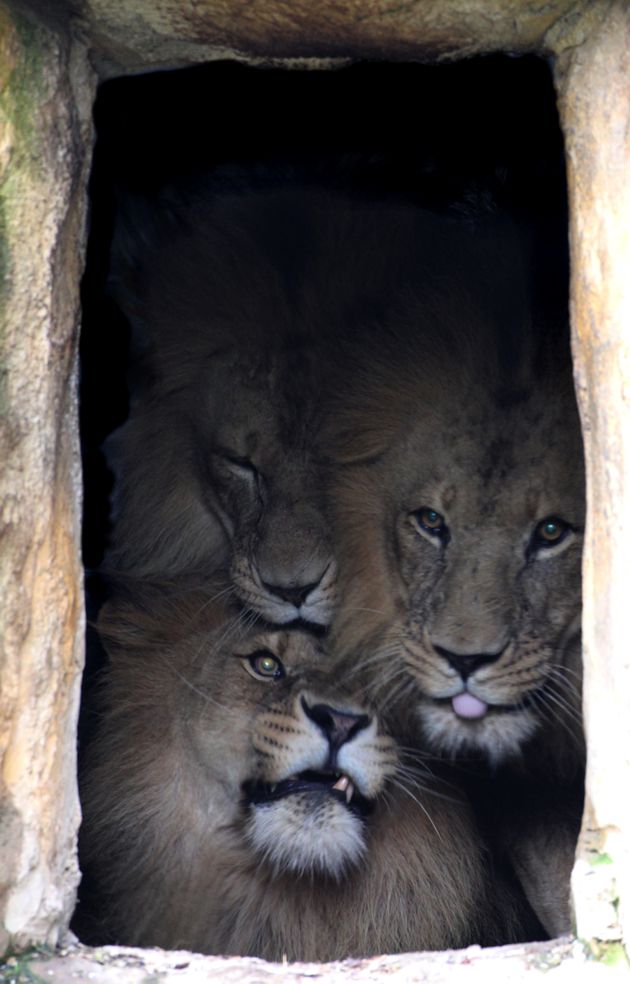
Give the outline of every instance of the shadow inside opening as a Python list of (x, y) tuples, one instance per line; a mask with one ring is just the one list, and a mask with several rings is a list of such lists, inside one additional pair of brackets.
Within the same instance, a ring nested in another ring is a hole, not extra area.
[[(101, 86), (95, 108), (97, 138), (90, 192), (90, 232), (82, 298), (80, 418), (84, 473), (83, 552), (88, 584), (88, 618), (95, 620), (111, 589), (102, 572), (111, 533), (110, 497), (113, 481), (101, 449), (104, 440), (128, 419), (130, 394), (140, 385), (134, 365), (129, 363), (130, 327), (108, 292), (110, 252), (119, 194), (156, 196), (164, 186), (210, 180), (215, 190), (299, 188), (348, 195), (364, 201), (408, 203), (447, 219), (480, 206), (550, 230), (548, 240), (542, 235), (539, 265), (568, 288), (566, 246), (556, 232), (567, 225), (563, 146), (549, 67), (539, 59), (494, 56), (445, 66), (367, 63), (325, 72), (256, 69), (226, 62), (191, 69), (112, 80)], [(98, 683), (108, 660), (93, 630), (89, 630), (79, 739), (81, 759), (93, 741), (98, 721)], [(84, 942), (95, 944), (119, 942), (102, 920), (103, 887), (94, 880), (87, 865), (72, 928)], [(493, 777), (479, 774), (472, 754), (463, 783), (492, 806)], [(541, 939), (550, 935), (525, 900), (522, 938)], [(504, 876), (511, 886), (519, 881), (518, 872), (506, 865)], [(478, 809), (480, 827), (490, 826), (488, 806)], [(572, 801), (566, 808), (576, 816), (580, 808)]]

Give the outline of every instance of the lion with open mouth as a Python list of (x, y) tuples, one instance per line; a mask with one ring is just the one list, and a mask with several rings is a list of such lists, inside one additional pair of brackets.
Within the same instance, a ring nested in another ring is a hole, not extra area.
[(111, 601), (100, 617), (100, 631), (111, 659), (104, 686), (102, 720), (83, 772), (82, 862), (101, 890), (109, 936), (119, 942), (278, 959), (324, 960), (377, 953), (498, 943), (528, 936), (528, 915), (492, 867), (463, 796), (436, 778), (383, 729), (376, 712), (351, 693), (352, 676), (333, 663), (322, 642), (303, 630), (262, 630), (248, 626), (212, 597), (152, 594)]

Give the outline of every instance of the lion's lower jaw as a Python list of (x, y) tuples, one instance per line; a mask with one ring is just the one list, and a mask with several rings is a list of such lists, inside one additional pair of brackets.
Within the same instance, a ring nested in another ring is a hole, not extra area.
[(335, 599), (335, 568), (330, 574), (326, 572), (321, 580), (308, 594), (300, 604), (295, 604), (266, 587), (249, 560), (237, 556), (233, 559), (230, 569), (230, 574), (237, 596), (245, 607), (261, 616), (268, 622), (275, 625), (289, 625), (294, 622), (299, 621), (327, 628), (332, 618)]
[(417, 713), (423, 736), (431, 748), (446, 758), (455, 759), (471, 753), (484, 756), (491, 765), (495, 766), (511, 758), (519, 757), (524, 745), (538, 729), (539, 723), (535, 715), (527, 709), (493, 713), (491, 709), (485, 716), (477, 719), (462, 719), (453, 712), (450, 704), (425, 703), (418, 706)]
[(333, 611), (332, 605), (327, 603), (304, 603), (299, 607), (285, 602), (279, 601), (271, 596), (261, 596), (253, 605), (250, 599), (242, 598), (249, 608), (259, 614), (268, 622), (275, 625), (289, 625), (298, 621), (327, 628), (331, 620)]
[(282, 600), (272, 593), (266, 592), (261, 589), (252, 590), (249, 585), (235, 579), (235, 586), (241, 601), (246, 607), (260, 615), (268, 622), (275, 625), (288, 625), (298, 621), (327, 628), (332, 618), (333, 610), (333, 598), (317, 598), (317, 593), (313, 592), (314, 598), (309, 597), (299, 606)]
[(334, 609), (333, 599), (326, 599), (311, 601), (308, 600), (301, 605), (299, 612), (299, 618), (304, 621), (318, 626), (327, 627), (331, 622)]
[(263, 858), (276, 874), (289, 872), (295, 875), (324, 875), (339, 881), (351, 867), (356, 865), (366, 851), (363, 822), (343, 805), (325, 794), (314, 794), (288, 797), (282, 800), (251, 808), (246, 828), (247, 839), (257, 854)]

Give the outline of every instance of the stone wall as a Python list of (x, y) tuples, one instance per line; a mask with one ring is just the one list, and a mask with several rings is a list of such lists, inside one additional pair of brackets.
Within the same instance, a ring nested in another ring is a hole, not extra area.
[(367, 58), (437, 60), (502, 50), (516, 52), (554, 50), (559, 36), (573, 44), (579, 40), (589, 18), (607, 6), (605, 0), (552, 0), (542, 4), (533, 0), (371, 0), (317, 0), (316, 4), (307, 0), (203, 0), (178, 2), (174, 0), (82, 0), (80, 7), (83, 27), (95, 43), (97, 61), (102, 72), (115, 73), (194, 63), (228, 55), (265, 62), (270, 60)]
[(421, 2), (266, 0), (56, 0), (0, 0), (0, 221), (2, 277), (0, 351), (0, 597), (1, 681), (0, 735), (0, 948), (57, 940), (67, 925), (77, 878), (75, 838), (78, 821), (74, 741), (83, 641), (83, 617), (79, 550), (80, 490), (76, 403), (78, 289), (83, 257), (87, 167), (91, 148), (90, 110), (95, 88), (94, 64), (102, 76), (158, 67), (177, 67), (230, 54), (256, 61), (315, 59), (321, 65), (353, 57), (440, 59), (496, 50), (554, 55), (568, 155), (570, 185), (574, 354), (587, 457), (589, 519), (585, 557), (586, 724), (589, 742), (587, 805), (580, 855), (574, 878), (578, 934), (608, 943), (630, 935), (630, 802), (626, 793), (630, 734), (627, 640), (630, 636), (630, 367), (628, 271), (630, 267), (630, 12), (624, 0), (425, 0)]
[(91, 146), (90, 113), (94, 84), (82, 45), (34, 20), (0, 5), (0, 220), (2, 277), (0, 351), (0, 652), (0, 953), (8, 943), (19, 946), (33, 939), (55, 942), (71, 912), (78, 878), (75, 845), (78, 811), (76, 784), (75, 734), (83, 644), (82, 579), (79, 551), (81, 484), (76, 412), (78, 292), (83, 260), (86, 178)]
[(587, 795), (584, 821), (573, 885), (578, 931), (584, 938), (618, 938), (620, 920), (627, 947), (630, 942), (630, 798), (622, 792), (630, 776), (630, 426), (630, 26), (630, 9), (626, 3), (611, 4), (603, 21), (581, 45), (560, 57), (556, 69), (562, 123), (565, 136), (569, 183), (571, 258), (571, 311), (575, 373), (585, 441), (588, 515), (584, 555), (583, 616), (585, 673), (584, 708), (588, 744)]

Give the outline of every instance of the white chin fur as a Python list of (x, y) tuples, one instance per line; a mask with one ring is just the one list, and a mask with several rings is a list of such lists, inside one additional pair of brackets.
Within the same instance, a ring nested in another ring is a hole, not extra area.
[(323, 626), (328, 626), (331, 620), (333, 610), (331, 604), (323, 602), (309, 603), (308, 601), (303, 604), (299, 610), (299, 617), (307, 622)]
[(251, 808), (246, 830), (248, 839), (257, 852), (279, 873), (290, 872), (300, 875), (315, 873), (340, 878), (349, 867), (357, 863), (366, 850), (362, 822), (347, 809), (327, 794), (307, 794), (289, 796), (280, 800)]
[(460, 719), (448, 705), (423, 705), (417, 709), (424, 736), (432, 748), (444, 756), (454, 759), (473, 751), (483, 753), (492, 765), (497, 765), (507, 759), (519, 756), (523, 745), (536, 731), (538, 723), (535, 717), (527, 710), (492, 714), (491, 710), (485, 717), (474, 720)]
[(256, 607), (257, 611), (269, 622), (276, 625), (281, 625), (288, 624), (298, 619), (299, 615), (296, 607), (290, 604), (264, 598), (260, 599)]
[(267, 621), (277, 625), (289, 624), (299, 619), (314, 624), (325, 626), (329, 624), (332, 614), (332, 606), (320, 603), (311, 604), (307, 601), (299, 608), (288, 603), (280, 602), (270, 598), (261, 598), (258, 603), (257, 609)]

